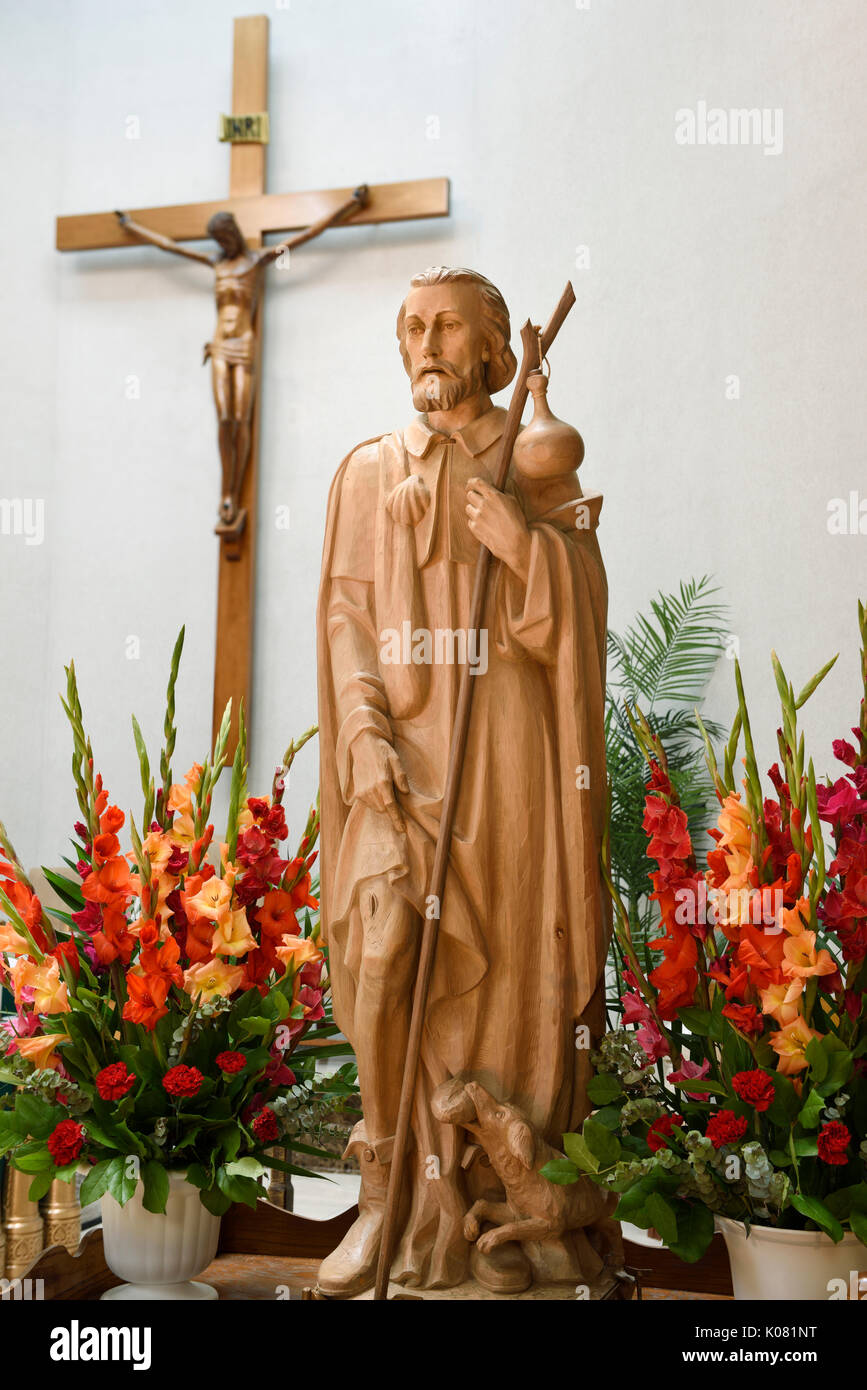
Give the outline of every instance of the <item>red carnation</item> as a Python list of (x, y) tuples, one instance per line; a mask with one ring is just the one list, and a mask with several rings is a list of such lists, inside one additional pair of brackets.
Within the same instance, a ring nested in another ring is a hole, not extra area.
[(201, 1072), (196, 1068), (183, 1065), (176, 1065), (165, 1074), (162, 1084), (168, 1094), (177, 1097), (194, 1097), (200, 1089), (204, 1078)]
[(270, 1108), (265, 1107), (252, 1123), (252, 1130), (256, 1138), (262, 1143), (274, 1142), (279, 1136), (279, 1128), (276, 1115)]
[(217, 1055), (215, 1061), (217, 1066), (222, 1072), (229, 1073), (236, 1073), (241, 1071), (246, 1065), (246, 1056), (242, 1052), (236, 1051), (224, 1051)]
[(739, 1072), (732, 1076), (732, 1087), (739, 1098), (759, 1112), (765, 1112), (773, 1102), (775, 1095), (774, 1084), (770, 1077), (760, 1069)]
[(76, 1160), (81, 1152), (84, 1144), (84, 1132), (82, 1126), (73, 1120), (64, 1120), (59, 1122), (47, 1140), (47, 1146), (57, 1167), (64, 1167)]
[(714, 1148), (718, 1150), (727, 1145), (734, 1145), (742, 1138), (747, 1129), (747, 1118), (736, 1116), (732, 1110), (722, 1109), (711, 1115), (706, 1128), (706, 1135), (711, 1141)]
[(839, 1166), (847, 1164), (846, 1150), (851, 1142), (851, 1134), (847, 1127), (839, 1121), (832, 1121), (825, 1124), (818, 1134), (818, 1156), (824, 1162), (831, 1165)]
[(122, 1062), (117, 1062), (106, 1067), (99, 1071), (95, 1078), (95, 1082), (99, 1096), (104, 1100), (110, 1100), (114, 1101), (122, 1099), (136, 1083), (136, 1076), (128, 1072), (126, 1065)]
[(664, 1114), (652, 1122), (647, 1137), (647, 1143), (653, 1153), (667, 1146), (667, 1137), (673, 1134), (674, 1125), (682, 1126), (684, 1122), (683, 1117), (678, 1114)]

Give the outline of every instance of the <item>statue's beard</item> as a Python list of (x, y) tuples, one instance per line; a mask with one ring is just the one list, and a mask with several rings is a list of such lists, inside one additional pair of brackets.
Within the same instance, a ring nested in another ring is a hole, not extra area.
[(466, 374), (461, 376), (450, 363), (439, 363), (441, 371), (430, 373), (423, 369), (419, 370), (413, 378), (412, 397), (414, 408), (421, 413), (451, 411), (464, 400), (479, 393), (485, 385), (484, 365), (479, 361)]

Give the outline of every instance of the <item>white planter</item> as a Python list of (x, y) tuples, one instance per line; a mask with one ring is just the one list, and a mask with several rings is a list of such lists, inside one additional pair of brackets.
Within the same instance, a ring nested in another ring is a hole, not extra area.
[(858, 1298), (859, 1272), (867, 1270), (867, 1250), (853, 1233), (847, 1232), (838, 1245), (822, 1232), (789, 1230), (753, 1225), (748, 1237), (744, 1223), (717, 1216), (715, 1225), (725, 1239), (730, 1261), (735, 1300), (794, 1300), (827, 1301), (834, 1295), (838, 1298)]
[(142, 1206), (143, 1188), (140, 1183), (135, 1194), (122, 1208), (108, 1192), (101, 1199), (105, 1259), (110, 1269), (127, 1282), (106, 1292), (102, 1297), (107, 1300), (214, 1300), (219, 1296), (211, 1286), (193, 1279), (211, 1263), (216, 1253), (221, 1219), (209, 1213), (201, 1203), (198, 1190), (187, 1182), (184, 1172), (173, 1172), (169, 1174), (170, 1188), (165, 1214), (150, 1213)]

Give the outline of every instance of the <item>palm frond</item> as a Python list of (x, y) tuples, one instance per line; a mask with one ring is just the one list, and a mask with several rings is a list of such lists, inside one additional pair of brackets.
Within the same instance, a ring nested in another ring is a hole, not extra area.
[(681, 582), (678, 593), (660, 593), (650, 602), (650, 614), (640, 614), (622, 637), (615, 633), (608, 634), (609, 655), (616, 684), (630, 702), (638, 702), (649, 716), (656, 703), (693, 705), (701, 698), (718, 659), (724, 649), (725, 606), (711, 600), (720, 591), (711, 585), (711, 576)]

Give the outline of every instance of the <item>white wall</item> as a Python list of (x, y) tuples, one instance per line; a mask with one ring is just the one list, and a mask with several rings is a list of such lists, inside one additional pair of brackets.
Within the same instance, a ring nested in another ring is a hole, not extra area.
[[(264, 789), (284, 744), (315, 717), (313, 617), (327, 486), (342, 455), (357, 441), (406, 421), (412, 408), (394, 339), (394, 317), (410, 273), (436, 262), (477, 266), (503, 289), (517, 323), (546, 316), (570, 275), (579, 300), (553, 354), (552, 406), (580, 426), (587, 444), (584, 484), (606, 492), (601, 538), (610, 577), (612, 626), (624, 626), (652, 592), (693, 574), (715, 572), (730, 603), (760, 746), (769, 761), (777, 719), (768, 654), (774, 645), (798, 684), (837, 649), (842, 659), (805, 719), (819, 767), (830, 766), (830, 741), (857, 719), (856, 597), (867, 590), (866, 537), (829, 535), (827, 500), (867, 486), (864, 469), (864, 16), (859, 0), (806, 5), (776, 0), (489, 0), (298, 0), (271, 10), (271, 192), (448, 174), (454, 183), (450, 220), (329, 233), (272, 276), (267, 306), (256, 637), (253, 786)], [(218, 473), (208, 374), (198, 364), (214, 318), (207, 272), (147, 248), (61, 256), (53, 249), (55, 214), (213, 199), (228, 186), (228, 149), (215, 141), (216, 114), (229, 106), (232, 16), (247, 9), (244, 0), (45, 0), (38, 6), (6, 3), (0, 13), (4, 368), (0, 376), (4, 433), (0, 496), (46, 499), (45, 544), (0, 535), (0, 812), (26, 861), (55, 860), (75, 811), (68, 770), (69, 739), (57, 698), (64, 661), (74, 654), (99, 765), (121, 805), (139, 804), (129, 713), (134, 708), (156, 753), (167, 664), (176, 627), (187, 622), (178, 769), (203, 752), (209, 737), (217, 546), (211, 532)], [(783, 109), (784, 145), (778, 157), (754, 147), (680, 147), (674, 139), (676, 109), (709, 105)], [(733, 702), (730, 667), (715, 681), (709, 712), (728, 719)], [(313, 793), (314, 759), (305, 756), (294, 790), (302, 803)], [(275, 507), (291, 505), (290, 532), (274, 529)], [(740, 377), (740, 400), (725, 399), (728, 375)], [(141, 659), (126, 659), (127, 636), (141, 638)], [(140, 118), (141, 139), (125, 138), (127, 116)], [(140, 378), (141, 399), (125, 398), (127, 377)], [(590, 268), (576, 269), (577, 246), (589, 246)]]

